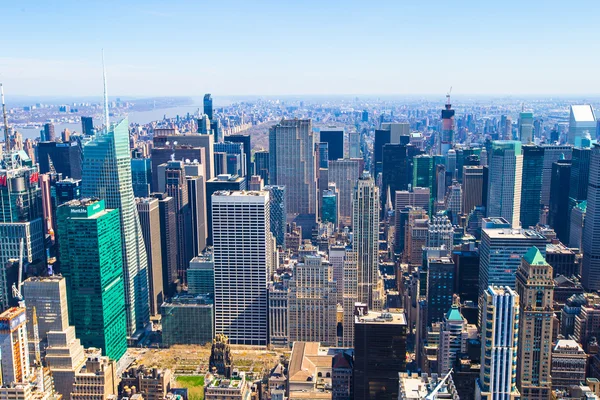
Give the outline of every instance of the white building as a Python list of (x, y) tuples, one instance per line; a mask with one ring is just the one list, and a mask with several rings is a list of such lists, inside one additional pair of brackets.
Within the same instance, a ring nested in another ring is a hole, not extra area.
[(581, 146), (581, 139), (587, 138), (592, 139), (596, 139), (596, 117), (593, 108), (589, 105), (572, 105), (570, 108), (570, 114), (568, 138), (568, 143), (577, 146)]
[(489, 159), (489, 170), (488, 191), (487, 198), (489, 198), (487, 214), (490, 217), (502, 217), (509, 221), (514, 228), (520, 227), (520, 210), (523, 158), (522, 154), (521, 143), (517, 141), (494, 141), (492, 145), (492, 149)]

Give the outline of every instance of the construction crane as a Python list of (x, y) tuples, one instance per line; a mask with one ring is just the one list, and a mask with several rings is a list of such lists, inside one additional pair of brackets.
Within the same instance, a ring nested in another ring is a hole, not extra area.
[(446, 95), (447, 100), (446, 104), (449, 105), (450, 105), (450, 98), (452, 90), (452, 85)]
[(447, 379), (449, 378), (453, 371), (453, 369), (450, 369), (450, 370), (446, 375), (433, 390), (432, 392), (428, 394), (425, 398), (427, 400), (434, 400), (437, 398), (437, 394), (443, 387)]

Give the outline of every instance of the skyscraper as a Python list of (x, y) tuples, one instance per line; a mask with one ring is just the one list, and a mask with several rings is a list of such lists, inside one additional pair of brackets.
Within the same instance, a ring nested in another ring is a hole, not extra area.
[(160, 311), (160, 306), (165, 298), (163, 288), (162, 259), (161, 230), (159, 204), (158, 198), (136, 198), (136, 203), (140, 221), (148, 262), (148, 268), (149, 274), (148, 278), (149, 284), (150, 316), (157, 316)]
[(62, 174), (63, 178), (82, 179), (82, 169), (83, 157), (81, 144), (76, 141), (64, 143), (54, 142), (42, 142), (38, 144), (37, 149), (39, 167), (40, 173), (56, 172)]
[(526, 228), (538, 225), (541, 207), (542, 178), (542, 174), (544, 159), (544, 147), (538, 146), (532, 144), (522, 145), (523, 157), (523, 167), (521, 193), (520, 216), (521, 225)]
[(315, 140), (311, 120), (283, 120), (269, 129), (270, 174), (269, 181), (271, 185), (286, 185), (288, 214), (297, 215), (304, 214), (315, 215), (317, 211), (315, 148)]
[(97, 198), (104, 199), (107, 209), (119, 209), (121, 237), (123, 252), (123, 263), (125, 294), (125, 312), (127, 319), (127, 335), (133, 335), (144, 328), (149, 321), (149, 305), (147, 259), (139, 219), (136, 208), (132, 186), (128, 123), (126, 119), (98, 133), (84, 148), (84, 164), (82, 182), (82, 197)]
[(166, 297), (173, 295), (175, 291), (175, 284), (178, 280), (177, 267), (177, 232), (175, 202), (173, 198), (163, 193), (154, 193), (152, 194), (158, 201), (159, 206), (160, 226), (161, 240), (162, 262), (163, 290)]
[(559, 240), (566, 244), (569, 240), (569, 230), (570, 226), (569, 211), (569, 198), (571, 171), (571, 160), (560, 160), (553, 163), (552, 172), (551, 187), (549, 205), (549, 213), (548, 224), (554, 229)]
[(235, 191), (242, 191), (247, 189), (247, 182), (245, 178), (237, 175), (221, 174), (214, 178), (210, 179), (206, 182), (206, 198), (207, 220), (207, 230), (208, 234), (207, 241), (208, 246), (213, 244), (213, 231), (212, 222), (213, 218), (212, 209), (212, 196), (215, 192), (224, 190)]
[(361, 173), (361, 165), (359, 160), (342, 159), (329, 162), (328, 178), (328, 182), (334, 183), (337, 191), (339, 210), (339, 220), (340, 226), (346, 227), (351, 225), (352, 221), (352, 204), (353, 193)]
[(568, 143), (575, 146), (580, 147), (582, 146), (582, 139), (596, 139), (597, 132), (596, 118), (593, 108), (589, 105), (571, 105), (570, 110), (569, 128), (568, 137)]
[(93, 118), (91, 117), (82, 116), (81, 118), (82, 130), (83, 135), (92, 135), (93, 133), (94, 128), (93, 123)]
[(213, 225), (213, 251), (215, 270), (215, 329), (217, 334), (225, 334), (232, 344), (237, 344), (267, 346), (268, 334), (267, 286), (273, 257), (272, 236), (269, 229), (270, 223), (270, 205), (268, 192), (238, 192), (222, 191), (214, 194), (212, 203)]
[(516, 384), (517, 349), (519, 326), (519, 296), (511, 288), (490, 286), (484, 291), (482, 313), (482, 336), (481, 357), (481, 372), (476, 387), (476, 399), (494, 399), (511, 400), (519, 398), (519, 394)]
[(453, 290), (455, 275), (455, 265), (452, 259), (448, 257), (427, 257), (427, 326), (431, 326), (435, 322), (442, 322), (445, 316), (452, 305), (453, 295)]
[(494, 141), (492, 145), (492, 151), (489, 158), (489, 184), (487, 198), (495, 200), (488, 203), (487, 214), (490, 217), (501, 217), (506, 218), (515, 229), (520, 226), (520, 214), (521, 192), (523, 159), (521, 143), (516, 141)]
[(186, 161), (184, 168), (188, 190), (188, 201), (190, 208), (191, 215), (192, 251), (193, 256), (198, 256), (206, 247), (206, 243), (208, 235), (207, 226), (206, 191), (206, 187), (204, 175), (204, 169), (201, 164), (192, 162), (188, 163)]
[(358, 181), (353, 196), (353, 238), (352, 245), (353, 251), (357, 253), (358, 257), (358, 301), (367, 304), (372, 310), (375, 298), (375, 288), (377, 284), (378, 274), (379, 212), (379, 192), (373, 180), (366, 171)]
[(13, 307), (6, 310), (0, 314), (0, 351), (2, 355), (0, 362), (1, 366), (2, 380), (3, 384), (8, 385), (15, 383), (24, 383), (31, 373), (30, 368), (26, 327), (26, 309)]
[(318, 256), (305, 256), (304, 261), (297, 264), (294, 270), (294, 276), (289, 284), (288, 305), (288, 319), (289, 341), (294, 342), (298, 341), (319, 342), (326, 346), (337, 346), (336, 326), (337, 302), (336, 283), (333, 278), (332, 268), (328, 261)]
[(543, 206), (549, 206), (550, 190), (552, 171), (552, 164), (557, 161), (562, 159), (565, 160), (571, 160), (573, 147), (569, 145), (557, 145), (545, 144), (541, 146), (544, 148), (544, 158), (542, 174), (542, 179), (541, 202)]
[(265, 186), (270, 184), (269, 175), (270, 177), (269, 168), (269, 152), (264, 150), (261, 151), (256, 151), (254, 154), (254, 171), (255, 175), (259, 175), (263, 179)]
[(229, 142), (229, 135), (225, 142), (215, 143), (213, 147), (215, 154), (222, 153), (226, 154), (226, 173), (233, 175), (238, 175), (246, 177), (248, 181), (250, 176), (246, 167), (250, 165), (247, 159), (244, 142)]
[(287, 213), (286, 196), (286, 186), (269, 185), (264, 187), (264, 190), (269, 192), (270, 212), (270, 230), (276, 240), (277, 246), (281, 246), (285, 249), (286, 218)]
[(554, 317), (553, 300), (554, 281), (552, 268), (547, 262), (537, 247), (531, 247), (523, 257), (516, 275), (516, 291), (520, 299), (520, 305), (519, 318), (521, 322), (519, 327), (517, 377), (517, 385), (524, 399), (548, 399), (552, 388), (551, 375), (552, 338), (553, 334), (552, 323)]
[(150, 187), (152, 180), (151, 158), (132, 158), (131, 161), (132, 182), (133, 192), (135, 197), (148, 197), (150, 194)]
[(585, 288), (589, 290), (600, 290), (600, 146), (596, 144), (592, 149), (590, 161), (590, 168), (588, 185), (587, 204), (582, 242), (583, 257), (582, 270), (582, 282)]
[(389, 191), (393, 205), (395, 201), (395, 191), (408, 190), (408, 184), (410, 183), (408, 154), (406, 146), (401, 144), (387, 144), (383, 146), (382, 165), (382, 193), (380, 193), (381, 199), (381, 210), (383, 210), (387, 196)]
[(205, 94), (204, 97), (203, 104), (204, 108), (204, 112), (208, 117), (210, 121), (212, 121), (214, 116), (213, 113), (213, 101), (211, 95), (212, 94)]
[(103, 353), (112, 359), (119, 360), (127, 349), (127, 334), (124, 277), (119, 209), (105, 209), (105, 200), (74, 200), (58, 207), (57, 220), (60, 251), (61, 269), (67, 283), (70, 321), (75, 327), (78, 335), (84, 346), (101, 348)]
[(442, 122), (441, 131), (440, 150), (442, 151), (437, 154), (446, 155), (451, 148), (454, 142), (454, 135), (455, 123), (454, 119), (455, 111), (451, 108), (450, 99), (450, 93), (447, 96), (447, 101), (445, 107), (442, 111), (441, 116)]
[(243, 150), (245, 157), (245, 173), (247, 177), (258, 173), (254, 173), (252, 169), (251, 152), (252, 148), (251, 141), (251, 136), (247, 134), (237, 134), (233, 135), (229, 135), (224, 138), (224, 142), (239, 143), (243, 144)]
[(344, 127), (339, 128), (334, 126), (333, 127), (321, 128), (320, 133), (320, 142), (324, 142), (328, 144), (328, 160), (330, 161), (339, 159), (344, 157)]
[(519, 139), (523, 144), (528, 144), (533, 142), (533, 113), (529, 112), (521, 112), (519, 115), (518, 125)]
[(349, 158), (361, 158), (360, 133), (358, 132), (349, 132), (348, 136), (349, 138)]
[(464, 214), (468, 215), (474, 208), (483, 204), (483, 166), (463, 166), (463, 184), (462, 209)]
[(44, 124), (44, 140), (41, 141), (48, 141), (52, 142), (56, 140), (55, 132), (55, 128), (53, 124), (51, 123), (48, 123)]

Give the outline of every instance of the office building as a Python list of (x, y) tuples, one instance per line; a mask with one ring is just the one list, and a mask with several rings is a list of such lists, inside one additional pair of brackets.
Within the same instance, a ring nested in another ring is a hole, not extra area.
[(243, 191), (247, 189), (247, 182), (245, 178), (235, 175), (221, 174), (214, 178), (210, 179), (206, 182), (206, 199), (207, 221), (207, 230), (208, 234), (207, 241), (207, 245), (213, 245), (213, 230), (212, 223), (213, 219), (212, 206), (212, 195), (219, 191)]
[(164, 302), (161, 306), (162, 344), (166, 346), (171, 346), (181, 344), (198, 344), (203, 345), (212, 341), (214, 337), (214, 306), (211, 299), (203, 295), (178, 295)]
[(327, 143), (328, 153), (328, 160), (331, 161), (340, 159), (344, 157), (344, 127), (334, 127), (320, 128), (320, 142)]
[(35, 261), (42, 261), (45, 255), (44, 250), (44, 226), (42, 218), (37, 218), (31, 221), (0, 223), (0, 265), (5, 265), (10, 260), (18, 260), (20, 257), (20, 248), (21, 240), (23, 243), (23, 257), (25, 262), (33, 263)]
[(69, 318), (84, 346), (100, 348), (104, 354), (114, 360), (119, 360), (127, 349), (127, 334), (124, 291), (124, 276), (119, 209), (106, 209), (104, 200), (87, 200), (74, 200), (58, 207), (57, 216), (61, 269), (67, 283)]
[(295, 120), (284, 120), (270, 128), (269, 133), (270, 174), (269, 181), (270, 185), (281, 185), (286, 186), (287, 196), (287, 213), (294, 215), (315, 215), (317, 211), (317, 183), (315, 167), (315, 140), (311, 120)]
[(269, 167), (270, 159), (269, 157), (270, 153), (265, 150), (261, 150), (254, 153), (254, 174), (260, 176), (263, 180), (265, 185), (270, 185), (270, 174)]
[(590, 166), (591, 148), (573, 148), (571, 163), (571, 176), (569, 189), (570, 207), (572, 208), (576, 203), (587, 200), (587, 194)]
[(408, 190), (408, 186), (410, 182), (409, 167), (409, 158), (406, 146), (401, 144), (387, 144), (383, 146), (382, 163), (382, 184), (381, 203), (381, 209), (383, 210), (387, 196), (389, 191), (393, 205), (395, 202), (395, 195), (396, 191)]
[[(143, 365), (131, 367), (121, 375), (121, 380), (119, 384), (119, 398), (128, 397), (132, 400), (134, 395), (142, 396), (144, 400), (163, 400), (167, 398), (168, 391), (170, 392), (173, 377), (170, 369), (160, 369), (156, 367), (149, 368)], [(177, 397), (171, 399), (176, 400)]]
[(322, 206), (321, 221), (325, 223), (329, 222), (335, 225), (336, 227), (339, 219), (338, 206), (338, 193), (334, 185), (333, 190), (331, 189), (324, 191), (322, 197)]
[(437, 215), (433, 216), (429, 222), (428, 227), (427, 247), (444, 247), (446, 250), (451, 251), (453, 247), (454, 233), (454, 227), (446, 214), (438, 213)]
[(516, 374), (519, 322), (519, 296), (511, 289), (506, 287), (488, 286), (484, 292), (481, 312), (482, 316), (481, 322), (482, 338), (486, 338), (481, 347), (481, 372), (476, 387), (476, 399), (498, 399), (517, 400), (520, 395), (516, 385)]
[(336, 283), (333, 278), (333, 271), (331, 265), (319, 255), (316, 256), (305, 256), (304, 261), (297, 264), (294, 270), (294, 276), (289, 284), (288, 313), (289, 342), (305, 341), (318, 342), (326, 346), (337, 346), (337, 337), (336, 333), (337, 323), (337, 300)]
[(431, 194), (435, 193), (436, 185), (435, 173), (434, 158), (430, 155), (421, 154), (413, 157), (413, 161), (412, 188), (429, 188), (430, 194), (430, 205), (426, 208), (430, 214), (433, 209), (433, 197)]
[(448, 311), (451, 307), (453, 302), (453, 289), (455, 277), (455, 265), (452, 259), (448, 257), (428, 257), (426, 270), (427, 274), (427, 285), (426, 289), (427, 307), (427, 326), (431, 326), (435, 322), (442, 322)]
[(356, 316), (354, 344), (355, 353), (354, 374), (354, 400), (380, 399), (398, 399), (398, 372), (406, 371), (406, 347), (407, 321), (404, 313), (377, 312), (367, 312)]
[(204, 400), (220, 400), (224, 399), (237, 400), (245, 400), (251, 398), (252, 391), (250, 383), (244, 372), (239, 372), (235, 370), (232, 376), (225, 379), (221, 377), (216, 377), (206, 384), (204, 391)]
[(47, 173), (54, 172), (62, 174), (63, 178), (82, 179), (83, 170), (83, 157), (81, 144), (76, 141), (63, 143), (59, 142), (42, 142), (38, 144), (37, 151), (37, 158), (40, 173)]
[(459, 399), (459, 392), (452, 376), (445, 377), (434, 374), (421, 373), (421, 375), (414, 373), (399, 372), (399, 400), (436, 399)]
[(148, 197), (150, 194), (150, 188), (152, 177), (151, 158), (131, 158), (131, 164), (132, 182), (133, 192), (135, 197)]
[(51, 123), (45, 123), (43, 127), (43, 135), (42, 142), (47, 141), (54, 142), (56, 139), (55, 132), (55, 128), (53, 124)]
[(547, 262), (537, 247), (531, 247), (524, 256), (516, 274), (516, 291), (520, 299), (518, 344), (517, 367), (517, 386), (523, 398), (532, 399), (548, 399), (552, 390), (551, 375), (552, 335), (553, 335), (552, 322), (554, 317), (553, 300), (553, 290), (554, 284), (552, 268)]
[(463, 172), (462, 183), (463, 187), (462, 206), (463, 213), (468, 215), (474, 208), (483, 204), (483, 166), (463, 166)]
[(162, 263), (163, 291), (165, 297), (171, 296), (175, 290), (175, 285), (178, 280), (177, 267), (177, 239), (176, 216), (174, 199), (163, 193), (153, 193), (152, 196), (158, 200), (160, 224)]
[(332, 400), (346, 400), (354, 398), (353, 391), (353, 376), (354, 360), (351, 354), (347, 352), (339, 352), (333, 357), (332, 364)]
[(288, 305), (288, 289), (284, 283), (279, 282), (269, 285), (268, 311), (269, 313), (269, 338), (271, 346), (287, 347), (289, 342), (288, 314), (289, 310)]
[(479, 252), (472, 249), (461, 249), (452, 251), (452, 256), (454, 263), (456, 266), (456, 277), (454, 287), (455, 287), (454, 291), (460, 298), (461, 302), (470, 301), (476, 303), (478, 302), (479, 290), (478, 291), (479, 279), (479, 267), (480, 265)]
[(371, 308), (373, 308), (375, 297), (374, 291), (377, 284), (378, 276), (379, 223), (379, 191), (373, 180), (366, 171), (358, 181), (353, 196), (353, 238), (352, 245), (353, 251), (357, 253), (358, 257), (358, 301), (366, 304)]
[(80, 339), (76, 338), (74, 326), (67, 326), (63, 330), (57, 331), (48, 331), (47, 340), (48, 347), (44, 348), (45, 356), (45, 361), (52, 375), (56, 392), (64, 396), (69, 396), (73, 390), (73, 386), (76, 372), (80, 371), (85, 362), (84, 348), (81, 344)]
[(73, 384), (73, 390), (71, 394), (71, 400), (88, 400), (91, 398), (99, 400), (107, 400), (116, 397), (118, 393), (118, 384), (117, 367), (116, 362), (108, 357), (102, 356), (96, 349), (88, 349), (85, 353), (86, 358), (85, 365), (75, 375), (75, 380)]
[(521, 224), (524, 228), (529, 228), (535, 226), (539, 222), (541, 207), (542, 177), (542, 173), (544, 162), (544, 147), (531, 144), (522, 145), (523, 157), (523, 167), (521, 193), (520, 218)]
[(251, 141), (251, 136), (246, 134), (236, 134), (234, 135), (229, 135), (224, 138), (225, 143), (226, 142), (243, 144), (243, 150), (245, 165), (244, 169), (245, 171), (245, 176), (249, 177), (254, 174), (252, 167), (251, 152), (252, 148)]
[(343, 262), (342, 281), (343, 293), (342, 297), (343, 317), (343, 326), (342, 347), (354, 347), (354, 333), (355, 311), (358, 300), (358, 257), (356, 252), (346, 250)]
[(453, 146), (455, 138), (454, 139), (455, 123), (455, 111), (451, 107), (450, 100), (450, 96), (448, 93), (447, 98), (447, 102), (444, 109), (442, 110), (441, 115), (442, 122), (440, 138), (440, 151), (436, 154), (447, 155), (449, 151)]
[(82, 116), (81, 118), (82, 130), (83, 135), (89, 136), (94, 134), (93, 118), (91, 117)]
[(568, 242), (569, 238), (570, 218), (569, 220), (569, 191), (571, 175), (571, 160), (560, 160), (553, 163), (552, 170), (551, 186), (549, 204), (548, 224), (554, 229), (559, 240), (564, 242)]
[(414, 266), (421, 266), (423, 261), (423, 248), (426, 247), (429, 234), (429, 219), (425, 211), (421, 208), (410, 207), (407, 211), (405, 226), (403, 253), (403, 261)]
[(542, 173), (542, 179), (541, 202), (542, 206), (549, 206), (551, 181), (552, 177), (552, 164), (559, 160), (571, 160), (573, 147), (569, 145), (556, 145), (546, 144), (541, 146), (544, 148), (544, 159)]
[(396, 193), (395, 206), (395, 214), (396, 238), (395, 249), (402, 251), (404, 244), (404, 235), (405, 225), (403, 224), (405, 220), (398, 216), (409, 206), (423, 209), (427, 215), (430, 205), (431, 193), (429, 188), (414, 187), (411, 191), (399, 191)]
[(273, 255), (273, 242), (270, 230), (270, 205), (268, 192), (236, 192), (222, 191), (214, 194), (212, 203), (213, 225), (213, 253), (215, 269), (215, 326), (217, 334), (225, 334), (233, 344), (240, 344), (266, 346), (268, 342), (267, 307), (267, 281), (270, 274)]
[(569, 246), (573, 248), (582, 249), (583, 226), (584, 227), (585, 218), (587, 207), (587, 201), (582, 201), (571, 210), (570, 222), (569, 237)]
[(10, 166), (7, 162), (0, 162), (0, 223), (5, 223), (26, 222), (42, 217), (41, 189), (39, 182), (39, 172), (37, 167), (25, 152), (21, 151), (6, 157), (12, 161)]
[(207, 229), (206, 189), (204, 174), (204, 169), (201, 164), (192, 162), (185, 162), (184, 167), (186, 178), (188, 197), (188, 203), (190, 208), (191, 218), (191, 254), (195, 256), (199, 255), (206, 247), (206, 243), (208, 234)]
[(593, 145), (590, 161), (590, 169), (588, 185), (588, 190), (586, 210), (582, 241), (583, 258), (582, 269), (582, 283), (587, 290), (600, 290), (600, 145)]
[(270, 212), (270, 230), (276, 241), (277, 246), (285, 247), (285, 237), (287, 222), (286, 223), (287, 211), (287, 192), (285, 186), (269, 185), (264, 187), (265, 191), (269, 192)]
[(190, 262), (188, 270), (188, 294), (193, 295), (207, 295), (209, 298), (214, 299), (214, 263), (212, 253), (208, 252), (200, 256), (194, 257)]
[(523, 155), (522, 154), (521, 143), (516, 141), (494, 141), (492, 144), (492, 151), (489, 158), (489, 181), (487, 199), (495, 199), (487, 204), (487, 215), (490, 217), (502, 217), (509, 221), (514, 228), (518, 228), (520, 224), (521, 186), (522, 182)]
[[(152, 166), (153, 174), (158, 166), (172, 160), (184, 160), (197, 161), (204, 166), (205, 172), (204, 176), (209, 179), (215, 176), (213, 149), (214, 145), (217, 141), (212, 134), (179, 134), (175, 129), (170, 129), (154, 128), (152, 156)], [(153, 175), (153, 179), (152, 190), (158, 190), (157, 182)]]
[(71, 178), (68, 178), (57, 181), (54, 185), (55, 201), (57, 206), (69, 201), (81, 198), (81, 188), (82, 190), (81, 180), (75, 180)]
[(220, 173), (227, 173), (233, 175), (238, 175), (249, 178), (250, 176), (247, 171), (247, 164), (244, 146), (244, 142), (231, 142), (228, 141), (220, 143), (214, 143), (213, 148), (215, 153), (222, 153), (226, 154), (226, 171)]
[(362, 170), (360, 160), (344, 159), (329, 161), (328, 178), (328, 183), (334, 183), (338, 194), (339, 216), (339, 220), (340, 226), (347, 227), (351, 226), (352, 220), (352, 203), (353, 193), (357, 182), (360, 177)]
[(596, 129), (597, 129), (596, 118), (593, 108), (589, 105), (571, 105), (570, 110), (568, 138), (568, 143), (581, 148), (583, 139), (595, 139), (597, 134)]
[(136, 203), (140, 221), (148, 263), (148, 272), (150, 311), (150, 315), (154, 317), (158, 315), (160, 311), (160, 306), (164, 299), (163, 275), (162, 270), (162, 262), (163, 258), (162, 254), (161, 231), (159, 204), (158, 198), (136, 198)]
[(123, 276), (125, 288), (125, 313), (127, 320), (127, 332), (130, 337), (145, 328), (149, 321), (149, 303), (147, 259), (138, 215), (133, 194), (131, 174), (128, 121), (124, 119), (99, 133), (84, 147), (84, 164), (82, 180), (82, 196), (88, 198), (101, 198), (105, 201), (107, 209), (115, 209), (119, 210), (123, 260), (121, 264), (123, 268)]
[(587, 356), (580, 344), (573, 340), (568, 340), (562, 339), (557, 341), (552, 351), (551, 366), (552, 390), (564, 390), (573, 385), (578, 385), (585, 380), (586, 376)]
[(38, 337), (39, 341), (37, 343), (33, 323), (28, 324), (27, 329), (28, 341), (30, 344), (30, 358), (35, 355), (34, 346), (38, 345), (43, 350), (47, 345), (48, 340), (47, 337), (49, 331), (64, 331), (69, 325), (69, 321), (67, 299), (67, 289), (65, 277), (59, 276), (50, 276), (48, 277), (31, 277), (24, 281), (21, 290), (23, 296), (26, 300), (27, 318), (30, 322), (34, 320), (34, 309), (37, 320)]
[(0, 314), (0, 349), (2, 356), (0, 361), (2, 380), (3, 384), (7, 384), (25, 382), (30, 376), (31, 371), (30, 367), (26, 325), (26, 311), (24, 308), (10, 307)]
[(480, 296), (489, 286), (506, 286), (514, 289), (515, 281), (514, 276), (521, 262), (521, 259), (531, 247), (537, 247), (545, 258), (547, 239), (537, 231), (525, 229), (513, 229), (507, 220), (500, 218), (489, 219), (485, 217), (482, 222), (482, 235), (480, 249), (480, 261), (479, 292)]
[(520, 112), (518, 122), (518, 126), (519, 140), (524, 144), (528, 144), (533, 142), (533, 113), (529, 112)]
[(466, 320), (461, 313), (458, 305), (452, 305), (445, 315), (440, 325), (440, 337), (438, 349), (438, 372), (444, 377), (455, 365), (458, 355), (467, 351), (467, 339), (476, 339), (478, 335), (477, 327), (474, 325), (468, 325)]
[(350, 132), (348, 133), (349, 143), (349, 158), (362, 158), (361, 151), (361, 137), (359, 132)]
[(204, 109), (203, 107), (204, 112), (207, 116), (210, 121), (213, 121), (214, 116), (213, 111), (213, 102), (211, 94), (206, 94), (204, 95), (203, 104)]

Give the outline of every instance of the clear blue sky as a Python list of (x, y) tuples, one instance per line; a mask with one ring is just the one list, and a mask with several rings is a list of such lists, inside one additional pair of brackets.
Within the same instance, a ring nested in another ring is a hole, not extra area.
[(596, 0), (477, 0), (315, 1), (311, 0), (245, 1), (213, 0), (208, 1), (152, 0), (103, 1), (87, 0), (4, 0), (0, 17), (0, 79), (10, 93), (22, 95), (97, 95), (101, 93), (101, 48), (105, 49), (109, 91), (111, 95), (197, 95), (207, 92), (220, 95), (286, 94), (444, 94), (451, 85), (455, 94), (600, 94), (600, 1)]

